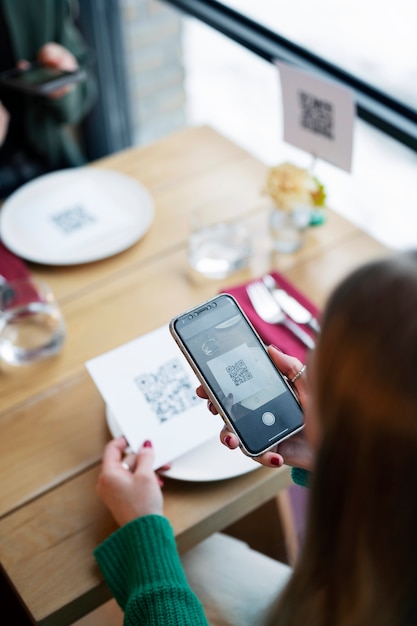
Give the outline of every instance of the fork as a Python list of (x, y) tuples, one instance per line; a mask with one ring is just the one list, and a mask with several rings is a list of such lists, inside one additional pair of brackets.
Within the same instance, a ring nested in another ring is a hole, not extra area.
[(318, 320), (313, 316), (311, 312), (307, 309), (297, 300), (277, 284), (275, 278), (270, 274), (265, 274), (262, 279), (266, 286), (285, 314), (298, 324), (306, 324), (312, 328), (316, 334), (320, 333), (320, 326)]
[(311, 336), (302, 329), (285, 315), (278, 303), (269, 291), (263, 282), (257, 281), (247, 285), (247, 294), (255, 311), (262, 320), (270, 324), (281, 324), (289, 330), (306, 346), (310, 349), (314, 349), (315, 343)]

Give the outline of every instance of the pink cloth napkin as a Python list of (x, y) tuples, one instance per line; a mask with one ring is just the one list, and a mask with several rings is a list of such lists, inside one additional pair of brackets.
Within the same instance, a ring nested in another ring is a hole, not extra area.
[(4, 277), (6, 280), (10, 280), (28, 277), (30, 275), (29, 271), (24, 262), (5, 247), (0, 240), (0, 276)]
[[(295, 356), (304, 362), (306, 355), (308, 349), (304, 346), (298, 338), (293, 335), (291, 331), (281, 324), (269, 324), (265, 322), (257, 315), (252, 306), (246, 291), (247, 283), (222, 289), (222, 291), (234, 296), (240, 305), (266, 345), (273, 344), (287, 354)], [(275, 272), (270, 272), (279, 286), (296, 299), (317, 318), (319, 317), (319, 311), (308, 299), (280, 274)], [(303, 329), (314, 338), (314, 332), (306, 325), (300, 325)]]

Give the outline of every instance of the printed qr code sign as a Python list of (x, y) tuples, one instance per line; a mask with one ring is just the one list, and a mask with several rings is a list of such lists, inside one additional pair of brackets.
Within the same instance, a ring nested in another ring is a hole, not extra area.
[(315, 74), (303, 71), (277, 60), (275, 63), (279, 70), (283, 109), (283, 140), (309, 153), (315, 157), (323, 159), (349, 172), (351, 171), (353, 147), (353, 140), (355, 113), (355, 105), (352, 91), (334, 81), (327, 80)]
[(332, 140), (334, 139), (334, 107), (329, 101), (321, 100), (305, 92), (300, 92), (299, 97), (301, 105), (301, 123), (303, 127)]

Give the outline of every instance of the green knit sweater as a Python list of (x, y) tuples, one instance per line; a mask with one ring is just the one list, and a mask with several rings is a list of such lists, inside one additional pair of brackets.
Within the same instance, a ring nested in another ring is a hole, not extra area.
[[(174, 626), (208, 626), (202, 605), (188, 584), (177, 549), (172, 527), (165, 517), (157, 515), (149, 515), (135, 520), (120, 528), (95, 549), (94, 555), (113, 595), (125, 614), (124, 621), (125, 626)], [(308, 485), (309, 472), (293, 467), (293, 479), (299, 484)]]
[(113, 595), (125, 614), (124, 619), (125, 626), (174, 626), (208, 626), (201, 603), (190, 588), (183, 569), (177, 549), (173, 531), (169, 522), (166, 518), (155, 514), (139, 518), (120, 528), (95, 549), (94, 555)]

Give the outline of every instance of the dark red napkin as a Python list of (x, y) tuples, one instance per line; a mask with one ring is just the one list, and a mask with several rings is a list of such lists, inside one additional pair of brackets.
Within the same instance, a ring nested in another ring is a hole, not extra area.
[[(256, 329), (265, 344), (268, 345), (273, 344), (287, 354), (295, 356), (304, 362), (308, 350), (300, 340), (293, 335), (291, 331), (281, 324), (269, 324), (265, 322), (257, 315), (252, 306), (246, 291), (247, 283), (222, 289), (222, 291), (234, 296)], [(270, 272), (275, 279), (278, 286), (296, 299), (316, 317), (319, 317), (319, 310), (299, 291), (286, 279), (277, 272)], [(314, 332), (306, 325), (302, 324), (299, 326), (314, 338)]]
[(30, 275), (29, 271), (24, 262), (5, 247), (0, 240), (0, 276), (3, 276), (7, 280), (11, 280), (28, 277)]

